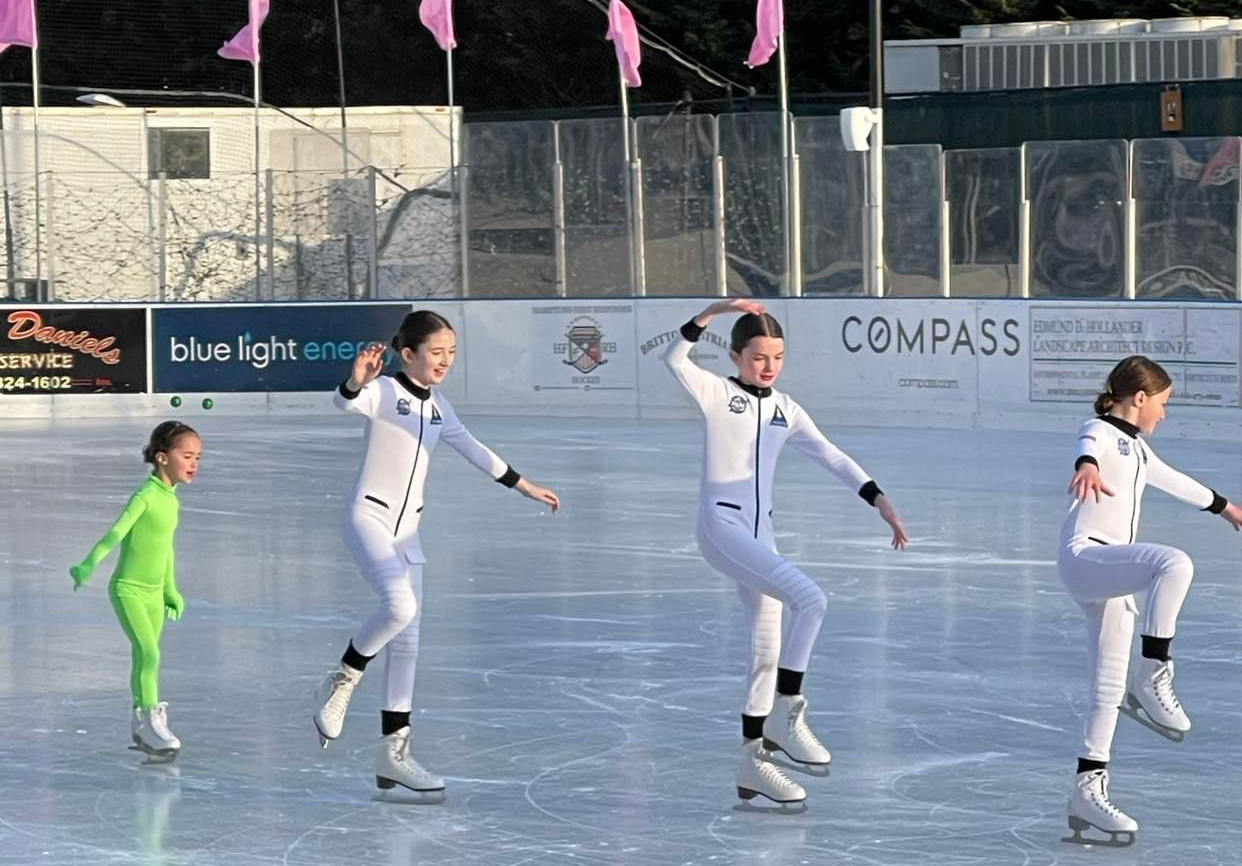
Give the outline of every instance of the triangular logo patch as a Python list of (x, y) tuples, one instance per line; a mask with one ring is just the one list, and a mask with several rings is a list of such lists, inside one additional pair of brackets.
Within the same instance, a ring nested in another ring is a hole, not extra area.
[(442, 424), (442, 417), (433, 403), (429, 424), (434, 425), (438, 425)]
[(785, 418), (778, 405), (775, 409), (773, 417), (770, 423), (770, 426), (774, 426), (789, 427), (786, 418)]

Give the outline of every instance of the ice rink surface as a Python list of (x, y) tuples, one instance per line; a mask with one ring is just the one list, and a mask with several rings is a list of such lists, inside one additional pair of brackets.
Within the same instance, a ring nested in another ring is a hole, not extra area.
[[(200, 479), (183, 491), (177, 567), (187, 615), (164, 629), (161, 693), (185, 750), (171, 767), (146, 767), (128, 746), (128, 647), (105, 596), (113, 559), (76, 595), (66, 572), (102, 534), (144, 476), (139, 454), (154, 420), (0, 423), (3, 531), (0, 535), (0, 592), (5, 650), (0, 659), (0, 864), (220, 864), (226, 866), (617, 864), (979, 865), (1096, 863), (1189, 866), (1242, 863), (1242, 542), (1222, 521), (1149, 491), (1140, 538), (1184, 546), (1198, 568), (1176, 641), (1177, 688), (1196, 725), (1184, 744), (1172, 744), (1122, 717), (1113, 754), (1113, 800), (1140, 823), (1138, 843), (1128, 850), (1087, 849), (1061, 844), (1087, 681), (1082, 614), (1062, 590), (1053, 562), (1077, 425), (1059, 435), (834, 427), (826, 416), (819, 424), (881, 483), (902, 513), (915, 543), (903, 554), (888, 550), (884, 524), (852, 493), (791, 449), (778, 475), (776, 520), (781, 551), (822, 583), (830, 605), (806, 682), (812, 724), (835, 754), (828, 778), (797, 777), (809, 790), (809, 810), (796, 816), (739, 811), (733, 788), (745, 652), (735, 588), (701, 562), (692, 536), (701, 440), (697, 423), (465, 418), (472, 430), (519, 470), (563, 495), (560, 516), (491, 483), (445, 446), (434, 457), (422, 535), (429, 562), (414, 727), (416, 757), (449, 780), (444, 803), (420, 806), (379, 794), (373, 780), (381, 676), (364, 677), (340, 741), (321, 752), (310, 721), (313, 690), (375, 602), (340, 542), (342, 511), (359, 459), (362, 428), (355, 417), (231, 417), (220, 413), (197, 419), (206, 451)], [(1228, 495), (1242, 496), (1242, 446), (1156, 438), (1152, 442), (1165, 459)]]

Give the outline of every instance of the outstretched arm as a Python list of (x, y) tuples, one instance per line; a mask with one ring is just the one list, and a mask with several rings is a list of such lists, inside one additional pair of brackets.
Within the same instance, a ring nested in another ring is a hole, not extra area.
[(525, 479), (497, 455), (473, 436), (462, 423), (447, 400), (440, 397), (438, 401), (442, 416), (443, 427), (439, 437), (469, 461), (500, 484), (516, 490), (531, 499), (550, 505), (555, 512), (559, 507), (559, 499), (556, 494)]
[(892, 545), (895, 549), (904, 549), (910, 541), (894, 508), (877, 485), (854, 460), (826, 439), (805, 411), (795, 404), (788, 442), (801, 452), (820, 464), (878, 510), (882, 519), (889, 525), (893, 532)]
[(1213, 514), (1219, 514), (1236, 529), (1242, 529), (1242, 510), (1219, 494), (1187, 475), (1171, 467), (1160, 459), (1150, 447), (1146, 447), (1148, 458), (1148, 482), (1159, 489), (1181, 500)]
[(700, 367), (690, 359), (689, 353), (714, 316), (723, 313), (743, 313), (762, 314), (765, 310), (761, 303), (750, 299), (738, 298), (711, 304), (705, 310), (681, 327), (679, 336), (665, 352), (663, 360), (678, 380), (700, 405), (704, 404), (719, 381), (719, 377)]
[(108, 555), (110, 551), (126, 537), (135, 523), (146, 509), (146, 499), (138, 493), (131, 497), (123, 511), (106, 533), (94, 546), (82, 562), (71, 567), (69, 571), (74, 581), (76, 591), (88, 583), (95, 567)]

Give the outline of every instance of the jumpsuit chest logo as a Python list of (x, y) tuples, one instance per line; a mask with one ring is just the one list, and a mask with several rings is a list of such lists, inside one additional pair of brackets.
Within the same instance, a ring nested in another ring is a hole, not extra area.
[(1118, 441), (1118, 449), (1121, 456), (1130, 456), (1130, 446), (1128, 440), (1121, 438)]
[(738, 414), (743, 414), (747, 409), (749, 405), (749, 400), (741, 395), (736, 395), (729, 400), (728, 408), (731, 413)]
[(442, 417), (434, 405), (433, 404), (431, 415), (429, 422), (430, 425), (442, 425)]
[(788, 428), (788, 422), (778, 406), (775, 409), (774, 414), (770, 423), (770, 426)]
[(411, 414), (411, 404), (409, 399), (401, 398), (397, 402), (396, 409), (399, 415), (405, 416)]

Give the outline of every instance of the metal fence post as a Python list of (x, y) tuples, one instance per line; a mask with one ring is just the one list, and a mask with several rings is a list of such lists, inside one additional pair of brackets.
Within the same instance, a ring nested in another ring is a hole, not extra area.
[(267, 273), (266, 278), (268, 300), (275, 300), (274, 257), (274, 172), (270, 167), (265, 170), (265, 196), (266, 244)]
[(560, 152), (560, 122), (552, 121), (554, 150), (552, 203), (553, 209), (553, 227), (554, 255), (556, 278), (556, 294), (560, 297), (566, 297), (568, 282), (566, 250), (566, 225), (564, 196), (565, 192), (565, 174)]
[(158, 196), (158, 229), (157, 244), (159, 292), (161, 302), (167, 300), (168, 287), (167, 270), (168, 249), (167, 240), (167, 193), (166, 184), (167, 172), (162, 170), (158, 172), (157, 184)]
[(368, 258), (368, 276), (367, 297), (374, 299), (379, 296), (378, 277), (378, 214), (376, 172), (374, 165), (367, 165), (367, 185), (369, 205)]

